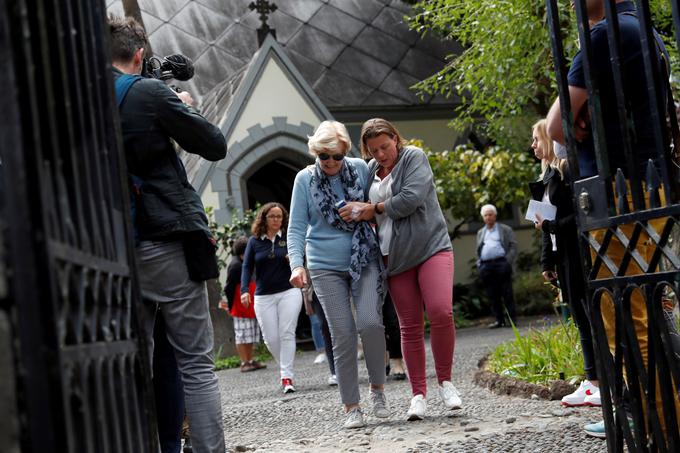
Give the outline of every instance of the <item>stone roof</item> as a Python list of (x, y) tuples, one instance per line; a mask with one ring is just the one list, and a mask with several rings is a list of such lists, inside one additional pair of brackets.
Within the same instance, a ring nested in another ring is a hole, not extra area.
[[(443, 42), (432, 37), (421, 38), (407, 27), (403, 16), (411, 11), (410, 5), (398, 0), (273, 0), (279, 8), (270, 15), (269, 25), (276, 30), (277, 40), (310, 86), (331, 111), (361, 109), (373, 107), (410, 107), (452, 104), (458, 100), (434, 96), (418, 97), (408, 87), (443, 68), (447, 54), (460, 52), (460, 46), (455, 43)], [(193, 59), (196, 69), (194, 79), (177, 85), (192, 92), (198, 101), (211, 91), (209, 103), (225, 105), (239, 82), (258, 47), (256, 30), (260, 25), (258, 13), (249, 9), (250, 0), (138, 0), (144, 22), (155, 54), (161, 56), (180, 52)], [(107, 0), (107, 11), (122, 14), (122, 0)]]

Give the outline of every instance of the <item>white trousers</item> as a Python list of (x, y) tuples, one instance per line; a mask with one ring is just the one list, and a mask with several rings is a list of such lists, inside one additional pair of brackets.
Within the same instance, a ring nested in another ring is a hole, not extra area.
[(296, 341), (295, 334), (297, 323), (303, 300), (301, 290), (296, 287), (285, 291), (268, 295), (254, 295), (255, 313), (261, 329), (264, 340), (270, 352), (279, 365), (281, 378), (294, 378), (293, 364), (296, 350)]

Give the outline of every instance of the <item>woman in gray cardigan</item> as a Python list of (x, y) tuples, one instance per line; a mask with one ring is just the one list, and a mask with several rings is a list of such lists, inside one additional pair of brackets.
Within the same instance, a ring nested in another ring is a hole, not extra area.
[(376, 220), (380, 246), (387, 268), (389, 288), (398, 316), (401, 328), (402, 350), (412, 388), (413, 397), (407, 414), (410, 421), (423, 419), (426, 409), (426, 384), (423, 310), (427, 311), (430, 322), (430, 334), (440, 397), (447, 408), (456, 409), (461, 407), (461, 397), (451, 381), (455, 336), (452, 305), (453, 294), (453, 253), (446, 223), (437, 199), (432, 172), (427, 156), (417, 147), (407, 146), (395, 127), (385, 119), (371, 119), (364, 123), (361, 134), (361, 150), (364, 158), (370, 158), (368, 196), (370, 203), (351, 202), (339, 211), (345, 220)]

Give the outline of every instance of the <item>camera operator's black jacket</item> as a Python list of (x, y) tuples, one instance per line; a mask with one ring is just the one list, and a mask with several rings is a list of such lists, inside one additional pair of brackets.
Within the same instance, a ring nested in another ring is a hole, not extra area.
[[(191, 108), (186, 106), (162, 81), (154, 79), (142, 79), (133, 84), (120, 107), (120, 113), (123, 139), (128, 171), (143, 181), (137, 197), (135, 226), (140, 240), (171, 238), (186, 232), (202, 230), (208, 232), (208, 222), (200, 197), (188, 181), (185, 170), (177, 156), (171, 138), (187, 152), (197, 154), (210, 161), (216, 161), (225, 157), (227, 150), (226, 141), (220, 130)], [(114, 68), (113, 73), (114, 80), (124, 74)]]

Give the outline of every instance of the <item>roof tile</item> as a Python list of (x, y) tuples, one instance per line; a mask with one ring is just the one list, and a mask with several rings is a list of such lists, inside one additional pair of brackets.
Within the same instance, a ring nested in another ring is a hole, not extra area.
[(196, 2), (191, 2), (187, 7), (181, 10), (173, 20), (173, 24), (185, 31), (195, 36), (202, 36), (202, 38), (209, 42), (215, 41), (233, 22), (233, 20), (224, 15), (220, 14), (213, 10)]
[(270, 17), (268, 25), (276, 31), (276, 37), (278, 42), (284, 45), (288, 43), (291, 38), (296, 34), (303, 25), (303, 23), (289, 15), (277, 10)]
[(233, 20), (242, 17), (250, 11), (249, 7), (250, 1), (226, 0), (194, 0), (194, 1), (210, 8), (228, 17)]
[(149, 38), (154, 52), (157, 55), (164, 56), (177, 53), (181, 53), (195, 61), (201, 53), (205, 51), (209, 44), (181, 30), (173, 25), (166, 23), (158, 28)]
[(251, 59), (253, 55), (258, 49), (257, 34), (251, 29), (239, 23), (235, 23), (224, 33), (220, 37), (217, 41), (216, 45), (227, 52), (242, 60), (247, 61)]
[(334, 71), (326, 71), (315, 85), (314, 88), (323, 102), (330, 108), (351, 105), (357, 106), (362, 104), (373, 90), (369, 87), (359, 82)]
[(417, 33), (409, 29), (402, 12), (390, 7), (384, 7), (381, 11), (379, 15), (373, 20), (372, 25), (382, 31), (412, 46), (418, 39)]
[(329, 35), (311, 27), (302, 27), (300, 31), (291, 39), (287, 46), (301, 54), (308, 56), (309, 58), (326, 66), (330, 66), (346, 46), (343, 42)]
[(282, 11), (303, 22), (308, 22), (315, 13), (320, 9), (323, 4), (320, 0), (296, 0), (294, 1), (280, 1), (276, 2), (277, 7)]
[(330, 0), (329, 4), (366, 23), (370, 23), (376, 16), (384, 6), (384, 5), (376, 0)]
[(444, 61), (436, 59), (415, 48), (411, 48), (406, 54), (397, 68), (421, 80), (426, 78), (432, 75), (438, 71), (444, 66)]
[(173, 17), (184, 7), (191, 1), (189, 0), (165, 0), (161, 1), (147, 0), (138, 0), (138, 2), (140, 9), (159, 18), (164, 21), (168, 21)]
[(376, 88), (390, 71), (390, 67), (384, 64), (352, 47), (348, 47), (342, 53), (331, 68), (365, 84), (372, 88)]
[(353, 47), (357, 48), (392, 67), (396, 67), (399, 63), (408, 49), (408, 45), (381, 31), (370, 26), (365, 28), (353, 43)]
[(310, 19), (309, 24), (349, 44), (353, 41), (366, 24), (339, 10), (329, 5), (325, 5)]

